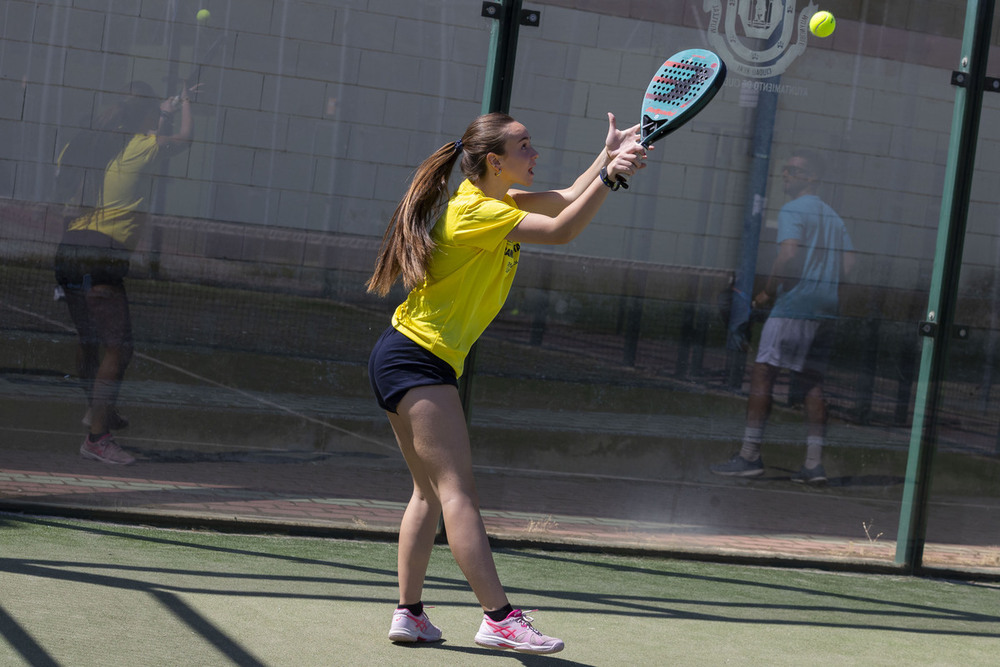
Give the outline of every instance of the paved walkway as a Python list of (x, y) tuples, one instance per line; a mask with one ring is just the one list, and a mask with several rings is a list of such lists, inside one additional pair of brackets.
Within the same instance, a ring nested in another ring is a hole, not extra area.
[[(847, 521), (812, 522), (814, 534), (783, 533), (781, 525), (805, 525), (801, 516), (829, 516), (830, 495), (797, 490), (779, 478), (765, 482), (706, 484), (575, 474), (562, 474), (490, 468), (476, 471), (489, 534), (506, 543), (649, 551), (676, 555), (822, 563), (862, 568), (892, 568), (895, 550), (891, 512), (896, 503), (874, 504), (869, 500), (841, 514), (858, 517), (885, 511), (885, 516), (852, 528)], [(398, 456), (353, 454), (327, 456), (295, 452), (245, 454), (225, 460), (143, 461), (131, 467), (112, 467), (83, 460), (74, 454), (8, 449), (0, 450), (0, 510), (79, 515), (112, 520), (205, 526), (228, 530), (291, 532), (325, 535), (391, 536), (398, 526), (408, 493), (408, 475)], [(925, 566), (1000, 574), (1000, 547), (936, 544), (926, 546)], [(670, 522), (670, 516), (697, 516), (689, 509), (700, 504), (719, 506), (734, 518), (731, 526)], [(857, 537), (843, 536), (853, 529)]]

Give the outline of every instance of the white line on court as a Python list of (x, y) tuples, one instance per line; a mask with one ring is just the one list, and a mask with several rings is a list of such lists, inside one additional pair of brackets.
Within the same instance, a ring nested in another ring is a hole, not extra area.
[[(394, 443), (390, 445), (380, 440), (371, 438), (299, 412), (293, 409), (243, 390), (229, 386), (170, 363), (161, 360), (143, 353), (136, 351), (134, 356), (169, 369), (209, 385), (232, 392), (240, 396), (306, 421), (334, 430), (342, 434), (347, 435), (389, 451), (397, 452), (398, 448)], [(40, 320), (69, 332), (74, 332), (73, 328), (63, 323), (21, 308), (0, 300), (0, 304), (16, 312)]]

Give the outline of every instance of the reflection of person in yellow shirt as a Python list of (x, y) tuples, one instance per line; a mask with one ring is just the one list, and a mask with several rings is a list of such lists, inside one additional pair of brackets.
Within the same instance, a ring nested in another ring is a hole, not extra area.
[(115, 242), (131, 250), (135, 248), (141, 227), (140, 219), (143, 207), (149, 197), (152, 184), (152, 176), (149, 172), (160, 150), (157, 135), (138, 134), (133, 136), (125, 147), (108, 165), (104, 176), (102, 205), (72, 221), (67, 227), (68, 231), (94, 231), (108, 236)]
[[(129, 86), (125, 99), (105, 111), (95, 122), (97, 130), (80, 133), (60, 154), (57, 189), (66, 202), (81, 209), (69, 222), (55, 257), (55, 271), (79, 337), (78, 374), (87, 391), (89, 406), (84, 422), (90, 428), (80, 450), (83, 457), (107, 463), (130, 464), (135, 458), (121, 449), (109, 431), (126, 427), (128, 422), (115, 409), (119, 388), (133, 351), (133, 335), (124, 278), (129, 270), (129, 254), (136, 247), (152, 185), (152, 172), (158, 158), (189, 142), (193, 128), (189, 92), (161, 103), (148, 85), (137, 81)], [(179, 107), (181, 122), (176, 133), (170, 131), (172, 118)]]

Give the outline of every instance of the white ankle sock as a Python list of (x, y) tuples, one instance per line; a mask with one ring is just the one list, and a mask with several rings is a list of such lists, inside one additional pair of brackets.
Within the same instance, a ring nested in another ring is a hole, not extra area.
[(808, 436), (807, 441), (807, 450), (805, 464), (806, 469), (813, 469), (822, 463), (822, 450), (824, 443), (824, 438), (821, 436)]
[(757, 461), (760, 457), (760, 452), (764, 429), (755, 427), (745, 427), (745, 431), (743, 441), (740, 452), (740, 456), (745, 459), (751, 461)]

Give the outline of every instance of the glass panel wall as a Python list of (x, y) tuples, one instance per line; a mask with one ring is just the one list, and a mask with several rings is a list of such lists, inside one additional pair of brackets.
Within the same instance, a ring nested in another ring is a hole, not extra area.
[[(927, 301), (954, 100), (950, 74), (959, 61), (965, 2), (827, 2), (838, 28), (823, 40), (807, 32), (816, 3), (692, 0), (583, 9), (570, 0), (534, 3), (541, 24), (520, 27), (510, 113), (526, 125), (540, 154), (534, 189), (566, 187), (601, 151), (610, 111), (623, 128), (639, 121), (641, 93), (662, 59), (687, 47), (714, 49), (729, 65), (725, 87), (696, 119), (659, 143), (629, 189), (613, 192), (590, 227), (566, 246), (524, 247), (510, 301), (478, 345), (471, 376), (470, 426), (486, 522), (493, 535), (674, 550), (787, 555), (892, 562), (921, 344), (916, 330)], [(78, 454), (94, 369), (84, 324), (72, 317), (80, 282), (60, 246), (68, 232), (105, 234), (118, 272), (99, 281), (115, 285), (128, 260), (127, 301), (117, 299), (104, 320), (124, 342), (119, 406), (130, 424), (120, 438), (142, 478), (224, 486), (271, 521), (393, 530), (409, 493), (406, 472), (384, 415), (370, 396), (367, 354), (404, 292), (376, 300), (363, 290), (386, 224), (419, 161), (460, 133), (481, 110), (493, 24), (476, 1), (149, 0), (139, 3), (0, 0), (0, 419), (2, 468), (57, 474), (106, 474), (100, 463), (85, 467)], [(995, 172), (997, 99), (986, 99), (959, 318), (973, 333), (954, 349), (928, 540), (996, 552), (979, 520), (994, 504), (997, 425), (992, 406)], [(318, 506), (352, 509), (342, 514), (299, 516), (287, 510), (307, 488)], [(156, 506), (162, 499), (136, 493), (75, 504)], [(754, 363), (763, 348), (803, 370), (770, 374)]]
[[(590, 480), (594, 493), (584, 501), (599, 515), (655, 523), (683, 545), (692, 531), (719, 537), (805, 535), (836, 541), (835, 557), (892, 559), (904, 477), (920, 342), (916, 327), (926, 306), (954, 97), (949, 71), (959, 62), (964, 3), (825, 3), (838, 16), (835, 35), (821, 40), (805, 29), (815, 4), (692, 2), (629, 10), (576, 11), (572, 2), (547, 3), (539, 30), (522, 29), (511, 112), (526, 123), (542, 153), (536, 175), (547, 187), (568, 184), (599, 148), (609, 110), (627, 125), (639, 120), (639, 92), (665, 56), (688, 47), (715, 49), (730, 66), (724, 90), (700, 116), (660, 143), (630, 190), (615, 192), (591, 227), (567, 247), (524, 249), (518, 291), (479, 354), (476, 412), (485, 438), (499, 429), (498, 414), (517, 404), (537, 422), (513, 421), (492, 451), (497, 463), (520, 461)], [(802, 373), (763, 371), (755, 360), (779, 367), (795, 364), (794, 343), (807, 347)], [(760, 464), (726, 466), (737, 452), (762, 456)], [(795, 260), (778, 263), (779, 251), (790, 240), (800, 248)], [(775, 289), (787, 297), (761, 304), (760, 292)], [(820, 319), (814, 331), (793, 332), (808, 318)], [(978, 501), (966, 498), (955, 511), (971, 513)], [(621, 538), (641, 543), (650, 536), (632, 533)], [(819, 302), (832, 295), (840, 301), (828, 309)], [(763, 436), (756, 430), (770, 409)]]
[[(93, 332), (72, 316), (84, 286), (65, 257), (58, 280), (52, 269), (66, 230), (100, 239), (116, 260), (118, 273), (95, 282), (118, 284), (128, 261), (123, 293), (99, 322), (119, 344), (124, 378), (117, 399), (128, 425), (118, 436), (140, 476), (167, 474), (162, 464), (191, 464), (168, 474), (204, 477), (242, 487), (250, 464), (362, 462), (405, 471), (387, 421), (371, 396), (366, 369), (368, 353), (403, 292), (381, 301), (364, 292), (382, 234), (416, 164), (463, 129), (480, 110), (489, 42), (490, 22), (459, 0), (420, 3), (318, 2), (182, 0), (125, 3), (4, 0), (0, 5), (3, 29), (0, 160), (2, 279), (2, 426), (7, 434), (0, 459), (33, 461), (18, 469), (76, 469), (94, 382)], [(323, 496), (333, 496), (351, 468), (331, 465)], [(405, 483), (385, 483), (395, 501), (405, 501), (411, 491)], [(82, 471), (104, 473), (99, 463)]]
[[(930, 567), (953, 567), (956, 545), (966, 546), (970, 566), (995, 569), (999, 564), (997, 547), (1000, 542), (1000, 501), (1000, 421), (996, 391), (998, 321), (997, 276), (1000, 260), (997, 232), (998, 212), (996, 186), (1000, 163), (1000, 98), (995, 85), (987, 85), (976, 146), (975, 170), (961, 265), (954, 328), (941, 334), (949, 337), (948, 357), (942, 375), (941, 418), (937, 425), (938, 446), (932, 465), (926, 546), (923, 561)], [(1000, 53), (994, 45), (985, 72), (994, 77), (1000, 66)], [(990, 43), (996, 45), (1000, 18), (994, 18)]]

